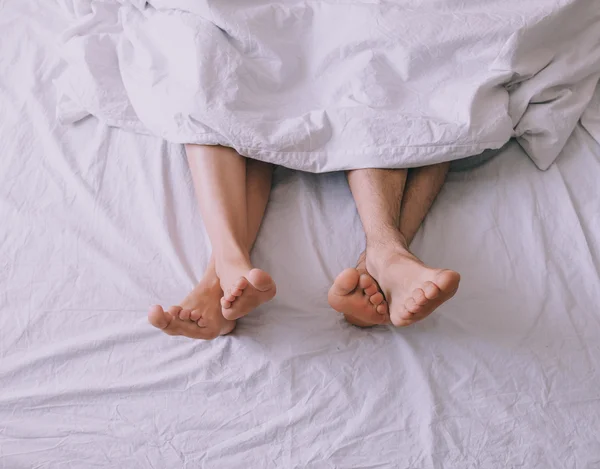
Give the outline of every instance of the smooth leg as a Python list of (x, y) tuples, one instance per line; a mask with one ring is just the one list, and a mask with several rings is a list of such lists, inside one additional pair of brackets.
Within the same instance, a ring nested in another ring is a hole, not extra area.
[[(367, 238), (366, 269), (377, 281), (388, 303), (390, 321), (397, 326), (406, 326), (429, 315), (433, 310), (453, 296), (458, 287), (460, 277), (458, 273), (445, 269), (434, 269), (426, 266), (408, 250), (408, 245), (415, 235), (444, 181), (448, 168), (448, 163), (410, 170), (385, 170), (369, 169), (349, 172), (348, 179)], [(347, 320), (358, 325), (378, 324), (363, 314), (346, 314)]]
[(211, 242), (213, 253), (215, 257), (217, 273), (224, 268), (224, 263), (228, 266), (238, 264), (242, 267), (238, 270), (247, 271), (251, 267), (249, 258), (248, 245), (248, 228), (246, 186), (246, 159), (230, 148), (215, 146), (186, 145), (187, 156), (202, 217)]
[[(197, 180), (198, 171), (203, 169), (191, 165), (198, 197), (202, 199), (203, 215), (209, 233), (221, 233), (219, 223), (230, 227), (232, 236), (220, 238), (227, 243), (235, 244), (235, 248), (245, 253), (242, 257), (249, 262), (249, 253), (256, 239), (267, 204), (271, 187), (273, 169), (272, 165), (252, 160), (248, 160), (244, 162), (244, 184), (239, 184), (239, 167), (233, 164), (233, 170), (224, 187), (238, 182), (237, 188), (244, 188), (246, 211), (239, 216), (243, 220), (245, 214), (247, 226), (245, 230), (240, 229), (240, 224), (233, 219), (239, 210), (232, 215), (231, 208), (240, 198), (240, 191), (235, 190), (229, 193), (235, 201), (223, 200), (221, 188), (218, 183), (212, 196), (207, 186), (198, 191), (198, 187), (204, 184), (204, 180)], [(151, 308), (149, 319), (152, 324), (171, 335), (183, 335), (194, 338), (210, 339), (229, 333), (235, 326), (235, 316), (226, 318), (223, 314), (221, 300), (223, 296), (222, 283), (217, 273), (217, 257), (214, 251), (203, 277), (197, 286), (179, 305), (173, 306), (166, 312), (158, 305)], [(245, 290), (240, 302), (242, 307), (247, 307), (257, 302), (265, 298), (271, 299), (275, 292), (275, 285), (255, 295), (253, 282), (263, 289), (266, 275), (266, 282), (272, 281), (267, 274), (250, 267), (248, 271), (251, 281), (244, 285)], [(207, 147), (209, 157), (224, 157), (223, 161), (217, 162), (217, 166), (211, 174), (215, 177), (222, 177), (221, 166), (230, 163), (238, 155), (232, 150), (219, 147)], [(196, 146), (187, 146), (189, 158), (202, 157), (205, 153)], [(223, 210), (223, 216), (215, 228), (215, 219), (204, 212), (206, 210)], [(240, 231), (244, 232), (245, 242), (241, 243)], [(216, 204), (204, 204), (208, 197), (208, 201), (215, 200)], [(262, 278), (256, 278), (258, 273)], [(220, 249), (226, 248), (221, 244)], [(208, 229), (209, 222), (212, 229)]]
[[(238, 319), (272, 298), (276, 292), (276, 287), (270, 275), (259, 269), (254, 269), (250, 261), (248, 241), (248, 217), (246, 191), (246, 159), (230, 148), (187, 145), (186, 149), (201, 212), (212, 245), (216, 271), (224, 294), (221, 303), (224, 318), (232, 320)], [(262, 216), (264, 208), (258, 211)]]

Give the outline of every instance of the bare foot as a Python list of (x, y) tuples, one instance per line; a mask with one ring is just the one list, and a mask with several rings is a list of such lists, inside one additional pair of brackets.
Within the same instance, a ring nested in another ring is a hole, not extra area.
[(390, 322), (387, 303), (376, 282), (366, 270), (366, 252), (362, 252), (356, 268), (347, 268), (338, 275), (328, 293), (328, 302), (333, 309), (344, 314), (345, 319), (352, 324), (361, 327), (367, 327), (379, 324), (386, 324)]
[(170, 307), (166, 312), (160, 305), (151, 306), (148, 317), (151, 324), (162, 330), (169, 335), (181, 335), (192, 338), (210, 340), (229, 333), (235, 328), (236, 323), (223, 317), (221, 310), (220, 300), (223, 294), (217, 277), (208, 272), (205, 277), (179, 305)]
[(224, 295), (221, 299), (222, 315), (229, 320), (235, 320), (244, 316), (254, 309), (273, 298), (276, 293), (276, 286), (273, 280), (269, 274), (259, 269), (236, 268), (231, 266), (224, 266), (219, 269), (219, 276), (224, 293)]
[(446, 269), (436, 269), (428, 267), (399, 243), (395, 250), (389, 247), (369, 248), (367, 255), (367, 263), (368, 269), (377, 280), (389, 305), (391, 323), (398, 327), (407, 326), (428, 316), (440, 305), (454, 296), (459, 286), (460, 276), (457, 272)]

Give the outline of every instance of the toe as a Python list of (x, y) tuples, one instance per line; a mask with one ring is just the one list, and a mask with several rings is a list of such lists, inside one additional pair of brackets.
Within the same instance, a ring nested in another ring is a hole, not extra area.
[(370, 297), (369, 299), (370, 303), (376, 306), (380, 305), (383, 302), (384, 298), (382, 293), (381, 292), (377, 292), (371, 296)]
[(179, 314), (179, 318), (182, 320), (189, 320), (190, 318), (191, 310), (187, 309), (182, 309)]
[(238, 297), (242, 295), (243, 291), (243, 290), (239, 288), (235, 288), (231, 290), (231, 296)]
[(408, 312), (412, 314), (416, 314), (420, 312), (422, 308), (421, 306), (417, 304), (413, 298), (412, 297), (407, 299), (405, 303), (405, 307)]
[(377, 285), (374, 284), (364, 290), (364, 292), (367, 296), (371, 296), (377, 293), (378, 292), (378, 288)]
[(221, 304), (222, 308), (227, 309), (231, 308), (232, 304), (232, 302), (227, 300), (224, 296), (222, 299), (221, 297)]
[(234, 291), (240, 290), (241, 291), (245, 289), (248, 285), (248, 281), (249, 280), (244, 277), (240, 277), (237, 281), (231, 288), (229, 291), (231, 293)]
[(410, 318), (408, 319), (399, 317), (395, 319), (391, 318), (391, 323), (396, 327), (406, 327), (412, 325), (415, 321)]
[(376, 308), (377, 313), (383, 315), (387, 314), (389, 310), (388, 307), (387, 303), (384, 302), (384, 303), (379, 304)]
[(409, 325), (414, 322), (414, 314), (410, 312), (406, 307), (402, 307), (396, 312), (390, 313), (390, 318), (393, 325), (397, 327), (404, 327)]
[[(231, 303), (233, 303), (237, 297), (233, 294), (231, 290), (229, 290), (224, 296), (223, 298), (227, 301)], [(236, 292), (239, 289), (235, 289)]]
[(195, 322), (196, 322), (198, 326), (203, 328), (207, 326), (207, 323), (206, 318), (201, 309), (196, 309), (191, 312), (190, 319)]
[(159, 305), (155, 305), (150, 308), (148, 315), (148, 320), (153, 326), (158, 328), (162, 330), (168, 327), (172, 318), (169, 314), (164, 312), (163, 308)]
[(207, 319), (204, 315), (200, 313), (198, 319), (196, 319), (196, 323), (199, 327), (204, 328), (208, 326), (209, 325), (209, 321), (207, 321)]
[(354, 291), (357, 287), (359, 282), (359, 275), (356, 269), (348, 268), (343, 271), (338, 275), (333, 284), (331, 288), (329, 294), (337, 296), (344, 296), (348, 295)]
[(202, 311), (199, 309), (194, 309), (196, 310), (192, 310), (190, 314), (190, 319), (193, 321), (198, 321), (202, 316)]
[(432, 300), (438, 297), (440, 293), (440, 290), (437, 285), (432, 282), (429, 281), (424, 284), (422, 289), (425, 295), (428, 300)]
[(360, 275), (359, 280), (359, 287), (363, 289), (364, 290), (370, 289), (373, 287), (377, 288), (373, 279), (370, 275), (364, 273)]
[(450, 270), (443, 270), (437, 274), (435, 279), (435, 283), (443, 293), (453, 295), (458, 288), (460, 281), (460, 273)]
[(182, 308), (179, 306), (171, 306), (168, 310), (168, 312), (171, 316), (175, 318), (179, 317), (179, 314), (183, 308)]
[(270, 290), (274, 288), (275, 284), (271, 276), (266, 272), (262, 270), (258, 269), (252, 269), (248, 274), (247, 282), (252, 283), (253, 287), (262, 292)]
[(425, 294), (425, 292), (420, 288), (418, 288), (413, 291), (412, 296), (416, 304), (422, 306), (426, 305), (428, 301), (428, 299)]

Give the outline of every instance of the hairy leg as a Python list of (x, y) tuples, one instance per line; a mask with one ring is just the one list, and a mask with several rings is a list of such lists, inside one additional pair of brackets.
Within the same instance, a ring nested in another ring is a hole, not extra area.
[(447, 171), (447, 166), (443, 165), (438, 167), (420, 168), (408, 176), (409, 171), (371, 169), (351, 171), (347, 176), (367, 238), (366, 269), (377, 281), (388, 303), (390, 320), (396, 326), (408, 325), (429, 315), (433, 310), (453, 296), (457, 289), (460, 277), (456, 272), (446, 269), (436, 269), (426, 266), (408, 250), (408, 244), (412, 240), (441, 187)]
[[(358, 170), (347, 172), (348, 181), (369, 242), (380, 240), (387, 243), (397, 235), (400, 219), (400, 210), (407, 170)], [(390, 323), (389, 305), (377, 283), (368, 270), (367, 261), (367, 250), (360, 255), (356, 268), (345, 269), (337, 276), (328, 294), (328, 302), (333, 309), (344, 314), (345, 319), (352, 324), (361, 327)], [(386, 190), (382, 191), (383, 186)]]
[(398, 228), (405, 240), (407, 245), (410, 245), (441, 189), (445, 181), (450, 166), (450, 162), (437, 164), (408, 170), (408, 173), (404, 192), (401, 203), (399, 222)]

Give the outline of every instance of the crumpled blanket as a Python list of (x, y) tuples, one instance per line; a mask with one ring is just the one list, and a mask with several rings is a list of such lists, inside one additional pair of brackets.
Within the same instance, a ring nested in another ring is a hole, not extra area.
[(272, 0), (115, 0), (80, 2), (71, 11), (73, 23), (60, 40), (66, 67), (56, 83), (59, 93), (58, 115), (65, 124), (93, 115), (111, 126), (156, 135), (173, 142), (229, 145), (245, 156), (301, 170), (319, 172), (370, 167), (404, 168), (460, 159), (502, 146), (514, 136), (541, 170), (551, 166), (589, 103), (600, 76), (600, 8), (597, 0), (313, 0), (279, 2)]

